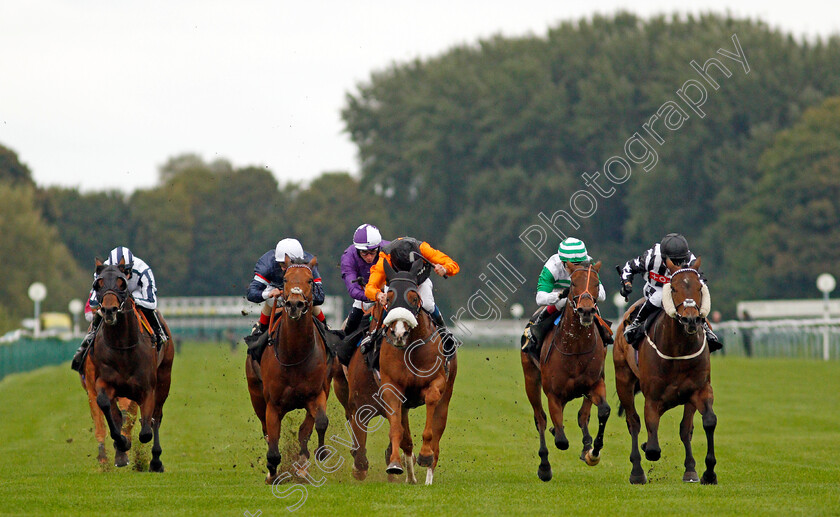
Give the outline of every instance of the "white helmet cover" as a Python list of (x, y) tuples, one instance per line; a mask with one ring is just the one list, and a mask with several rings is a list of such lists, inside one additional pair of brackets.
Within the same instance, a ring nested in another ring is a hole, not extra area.
[(275, 249), (275, 259), (277, 262), (281, 262), (285, 261), (285, 257), (288, 256), (293, 260), (297, 259), (299, 260), (304, 258), (304, 252), (301, 244), (297, 239), (287, 238), (279, 241)]

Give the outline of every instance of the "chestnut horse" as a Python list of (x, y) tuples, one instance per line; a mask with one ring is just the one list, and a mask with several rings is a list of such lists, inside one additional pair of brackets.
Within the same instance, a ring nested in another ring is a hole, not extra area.
[(287, 413), (296, 409), (305, 409), (307, 413), (299, 429), (300, 453), (298, 475), (305, 476), (310, 455), (307, 445), (313, 429), (317, 431), (319, 444), (316, 455), (323, 449), (325, 433), (328, 425), (326, 406), (330, 388), (330, 373), (332, 366), (324, 343), (309, 312), (313, 302), (313, 283), (312, 268), (318, 263), (315, 257), (309, 263), (293, 262), (287, 257), (283, 293), (281, 315), (276, 321), (273, 314), (269, 329), (269, 345), (265, 348), (258, 366), (249, 356), (246, 360), (246, 377), (253, 407), (262, 424), (262, 430), (268, 445), (267, 460), (268, 472), (265, 483), (270, 484), (278, 477), (277, 468), (281, 461), (279, 446), (282, 420)]
[[(355, 348), (346, 370), (338, 364), (338, 371), (334, 370), (333, 385), (338, 399), (344, 408), (349, 434), (352, 439), (352, 455), (354, 459), (353, 476), (360, 481), (366, 479), (369, 469), (366, 447), (367, 433), (370, 421), (377, 416), (388, 417), (387, 407), (383, 407), (382, 394), (383, 392), (374, 369), (369, 366), (359, 348)], [(405, 455), (403, 459), (406, 463), (406, 482), (414, 485), (417, 481), (414, 468), (413, 442), (409, 428), (408, 407), (403, 406), (401, 418), (404, 430), (400, 447)], [(371, 320), (368, 331), (372, 334), (381, 328), (385, 313), (384, 307), (377, 302), (371, 310)], [(389, 444), (385, 456), (387, 466), (391, 454), (392, 446)], [(396, 480), (396, 474), (388, 474), (390, 482)]]
[[(539, 365), (526, 352), (521, 352), (521, 360), (525, 381), (526, 393), (534, 411), (534, 419), (540, 440), (538, 477), (543, 481), (549, 481), (552, 477), (545, 437), (547, 421), (542, 405), (541, 386), (547, 397), (556, 447), (561, 450), (569, 449), (569, 442), (564, 432), (563, 415), (564, 407), (569, 401), (582, 396), (583, 401), (577, 420), (583, 434), (581, 459), (591, 466), (599, 464), (605, 426), (610, 414), (610, 408), (607, 402), (604, 370), (606, 350), (596, 325), (600, 262), (581, 266), (567, 263), (566, 267), (570, 274), (570, 286), (561, 324), (545, 336), (542, 345)], [(594, 443), (588, 429), (591, 408), (593, 404), (598, 408), (598, 430)]]
[[(638, 442), (640, 419), (635, 409), (634, 394), (640, 390), (645, 398), (644, 415), (649, 440), (641, 446), (648, 460), (657, 461), (661, 454), (658, 437), (658, 427), (661, 416), (668, 410), (679, 405), (685, 405), (679, 434), (685, 448), (685, 472), (682, 481), (716, 485), (714, 445), (714, 433), (717, 419), (713, 409), (713, 392), (710, 379), (710, 352), (702, 324), (711, 307), (710, 295), (698, 272), (701, 262), (699, 257), (686, 268), (678, 268), (668, 259), (666, 264), (672, 276), (670, 283), (664, 286), (662, 301), (664, 312), (659, 314), (639, 347), (637, 362), (635, 351), (624, 339), (623, 331), (634, 309), (627, 310), (618, 330), (613, 352), (617, 390), (632, 441), (630, 460), (632, 464), (630, 483), (643, 484), (648, 481), (642, 468)], [(694, 430), (693, 416), (699, 409), (708, 444), (705, 461), (706, 470), (698, 480), (690, 441)]]
[(409, 272), (395, 272), (386, 260), (384, 265), (388, 287), (387, 298), (388, 313), (383, 322), (384, 336), (380, 356), (381, 385), (379, 392), (385, 405), (390, 426), (390, 451), (386, 473), (400, 476), (404, 472), (398, 449), (403, 448), (411, 474), (413, 455), (407, 414), (408, 410), (426, 404), (426, 423), (422, 436), (423, 442), (416, 464), (427, 468), (426, 484), (431, 485), (439, 457), (439, 444), (446, 425), (449, 405), (457, 372), (456, 345), (447, 350), (429, 315), (421, 310), (422, 304), (417, 288), (417, 275), (423, 266), (422, 260), (417, 259)]
[(159, 431), (162, 419), (162, 409), (169, 393), (174, 352), (170, 331), (162, 317), (161, 322), (169, 338), (161, 351), (157, 351), (154, 334), (145, 319), (140, 313), (127, 289), (124, 260), (117, 265), (105, 265), (97, 258), (96, 263), (96, 279), (93, 287), (101, 303), (100, 310), (103, 316), (103, 322), (95, 338), (89, 358), (93, 368), (93, 384), (97, 393), (96, 401), (104, 415), (117, 451), (124, 452), (131, 448), (130, 438), (121, 434), (123, 418), (118, 402), (118, 397), (127, 398), (139, 404), (141, 415), (140, 441), (147, 444), (154, 436), (153, 456), (149, 466), (151, 472), (163, 472)]

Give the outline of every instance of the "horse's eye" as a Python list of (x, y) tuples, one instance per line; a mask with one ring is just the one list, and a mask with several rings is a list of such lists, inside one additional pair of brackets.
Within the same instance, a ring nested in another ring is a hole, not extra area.
[(95, 283), (97, 289), (102, 289), (104, 285), (104, 280), (100, 278)]

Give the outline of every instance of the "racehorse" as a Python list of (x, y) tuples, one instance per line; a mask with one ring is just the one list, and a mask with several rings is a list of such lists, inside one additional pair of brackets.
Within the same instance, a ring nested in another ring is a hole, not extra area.
[[(261, 422), (263, 433), (268, 445), (267, 460), (268, 472), (265, 483), (270, 484), (278, 477), (277, 468), (281, 461), (279, 446), (282, 419), (289, 412), (296, 409), (305, 409), (307, 413), (298, 433), (300, 448), (298, 475), (305, 476), (310, 455), (307, 445), (313, 429), (317, 431), (319, 444), (316, 455), (323, 450), (324, 437), (328, 424), (326, 404), (330, 388), (331, 360), (328, 355), (326, 345), (317, 330), (309, 312), (313, 302), (313, 284), (312, 269), (317, 263), (316, 257), (307, 263), (292, 261), (287, 256), (281, 310), (273, 312), (269, 327), (269, 344), (263, 352), (259, 365), (255, 365), (250, 357), (246, 359), (246, 374), (252, 405)], [(274, 316), (278, 311), (282, 314), (275, 320)]]
[(96, 258), (96, 279), (93, 287), (101, 304), (99, 309), (104, 317), (89, 356), (93, 369), (92, 375), (97, 404), (105, 416), (116, 451), (127, 452), (131, 446), (130, 438), (120, 434), (123, 419), (117, 399), (122, 396), (139, 404), (141, 419), (140, 442), (147, 443), (154, 437), (152, 451), (153, 457), (149, 466), (151, 472), (164, 472), (164, 467), (160, 460), (161, 450), (159, 435), (163, 406), (169, 394), (172, 364), (174, 357), (173, 341), (168, 327), (161, 317), (161, 322), (169, 339), (159, 352), (156, 347), (154, 334), (144, 316), (140, 313), (128, 289), (124, 260), (117, 265), (105, 265)]
[[(100, 464), (106, 464), (108, 459), (104, 444), (105, 436), (105, 425), (104, 415), (96, 401), (97, 394), (94, 382), (95, 372), (93, 364), (89, 356), (86, 356), (84, 367), (85, 374), (82, 381), (83, 387), (87, 393), (91, 417), (94, 423), (94, 432), (98, 445), (98, 454), (97, 458)], [(128, 415), (122, 427), (122, 434), (130, 440), (138, 408), (137, 403), (125, 398), (118, 398), (118, 407), (122, 413)], [(128, 457), (125, 452), (115, 449), (115, 466), (122, 467), (128, 465)]]
[[(631, 317), (634, 307), (627, 311), (617, 333), (613, 353), (617, 390), (622, 409), (626, 413), (627, 425), (632, 440), (630, 460), (632, 464), (630, 483), (643, 484), (648, 481), (642, 468), (638, 442), (640, 419), (635, 409), (634, 394), (640, 390), (645, 398), (644, 414), (648, 437), (642, 448), (648, 461), (657, 461), (661, 455), (658, 437), (658, 427), (661, 416), (669, 409), (684, 404), (684, 412), (679, 434), (685, 448), (685, 472), (682, 481), (716, 485), (714, 445), (714, 433), (717, 419), (713, 409), (713, 392), (710, 379), (710, 352), (702, 324), (711, 307), (711, 297), (698, 272), (701, 261), (698, 257), (692, 264), (683, 268), (676, 267), (669, 258), (666, 264), (672, 276), (669, 284), (664, 285), (662, 300), (664, 312), (657, 315), (639, 348), (637, 361), (635, 351), (623, 338), (623, 330)], [(691, 444), (694, 426), (692, 417), (699, 409), (708, 444), (704, 475), (698, 479)]]
[[(563, 309), (561, 325), (545, 335), (542, 345), (539, 365), (528, 353), (521, 352), (521, 360), (525, 381), (526, 393), (534, 411), (534, 419), (540, 440), (538, 477), (543, 481), (549, 481), (552, 477), (545, 437), (547, 421), (542, 405), (541, 386), (547, 397), (556, 447), (561, 450), (569, 449), (569, 442), (564, 432), (563, 415), (564, 407), (569, 401), (583, 396), (583, 402), (578, 414), (578, 422), (583, 434), (583, 448), (580, 458), (592, 467), (599, 464), (605, 426), (610, 414), (610, 408), (607, 402), (604, 375), (606, 348), (594, 322), (597, 315), (597, 299), (599, 291), (599, 272), (601, 261), (593, 265), (566, 264), (571, 283), (568, 294), (568, 301)], [(588, 429), (591, 408), (593, 404), (598, 408), (598, 430), (594, 443)]]
[(424, 264), (419, 258), (413, 264), (409, 272), (395, 272), (386, 260), (384, 264), (388, 288), (387, 297), (388, 313), (383, 322), (384, 338), (380, 354), (381, 385), (379, 392), (386, 409), (390, 427), (390, 451), (386, 473), (396, 475), (404, 474), (398, 450), (402, 447), (410, 470), (414, 458), (407, 415), (409, 409), (426, 404), (426, 423), (422, 436), (423, 442), (416, 464), (427, 468), (426, 484), (431, 486), (439, 457), (439, 444), (446, 425), (449, 403), (452, 396), (457, 369), (456, 347), (446, 348), (429, 315), (421, 310), (422, 304), (418, 291), (417, 276)]
[[(352, 444), (352, 455), (354, 459), (353, 476), (360, 481), (366, 479), (369, 468), (366, 447), (368, 424), (375, 416), (388, 417), (387, 409), (383, 407), (381, 388), (374, 369), (367, 362), (360, 349), (352, 343), (354, 349), (348, 365), (344, 368), (337, 362), (338, 370), (334, 372), (333, 385), (338, 399), (344, 408)], [(408, 407), (402, 407), (402, 418), (404, 430), (400, 447), (405, 455), (407, 475), (406, 482), (414, 485), (417, 481), (414, 468), (413, 442), (408, 427)], [(381, 328), (385, 313), (384, 307), (376, 302), (371, 310), (371, 320), (368, 331), (373, 334)], [(388, 463), (392, 448), (390, 443), (385, 454), (386, 466)], [(396, 481), (396, 474), (389, 474), (389, 481)]]

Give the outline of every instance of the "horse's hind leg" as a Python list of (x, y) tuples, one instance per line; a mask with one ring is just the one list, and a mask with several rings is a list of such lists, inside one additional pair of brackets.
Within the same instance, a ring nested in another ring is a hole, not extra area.
[(714, 468), (716, 464), (716, 459), (714, 451), (714, 433), (716, 426), (717, 418), (713, 410), (713, 391), (711, 385), (707, 384), (703, 389), (692, 397), (692, 402), (698, 409), (702, 416), (702, 420), (707, 439), (707, 453), (705, 459), (706, 469), (700, 480), (701, 484), (717, 484), (717, 477)]
[[(307, 404), (308, 413), (301, 427), (300, 433), (303, 433), (304, 424), (308, 426), (308, 432), (306, 436), (305, 441), (301, 441), (301, 465), (307, 466), (304, 459), (304, 451), (307, 460), (310, 454), (305, 449), (313, 427), (318, 435), (318, 446), (316, 450), (316, 460), (321, 461), (325, 461), (328, 456), (328, 449), (324, 448), (325, 436), (329, 421), (326, 412), (326, 403), (328, 392), (325, 390), (321, 392), (317, 398)], [(307, 469), (304, 467), (302, 470), (305, 475)], [(307, 425), (307, 421), (311, 421), (311, 423)], [(299, 435), (299, 439), (303, 438)], [(321, 456), (326, 455), (326, 457)]]
[(564, 432), (563, 415), (565, 406), (567, 401), (563, 400), (551, 393), (546, 394), (548, 400), (549, 414), (553, 424), (554, 428), (555, 446), (561, 450), (567, 450), (569, 447), (569, 441)]
[(171, 343), (171, 335), (170, 340), (165, 351), (166, 355), (157, 372), (157, 382), (155, 392), (155, 407), (152, 420), (152, 424), (154, 436), (154, 441), (152, 449), (153, 458), (150, 462), (150, 471), (164, 473), (164, 468), (160, 458), (162, 451), (160, 443), (159, 433), (162, 422), (162, 409), (169, 393), (171, 381), (171, 367), (174, 354), (174, 349)]
[(692, 453), (691, 441), (693, 434), (693, 419), (696, 409), (692, 403), (686, 403), (684, 406), (684, 414), (680, 426), (680, 436), (685, 448), (685, 471), (683, 479), (684, 482), (698, 482), (699, 478), (695, 469), (695, 460)]
[(598, 431), (595, 438), (593, 449), (585, 454), (583, 459), (588, 465), (593, 466), (597, 465), (600, 460), (600, 452), (603, 447), (603, 441), (606, 424), (611, 413), (611, 409), (606, 399), (606, 389), (603, 377), (590, 395), (590, 400), (598, 409)]
[(98, 455), (97, 460), (102, 464), (106, 464), (108, 459), (104, 444), (105, 436), (105, 423), (103, 414), (97, 404), (96, 399), (97, 399), (95, 390), (93, 386), (93, 377), (85, 377), (86, 383), (86, 390), (88, 394), (88, 399), (91, 417), (94, 424), (94, 430), (95, 437), (98, 443)]
[(153, 438), (152, 421), (154, 420), (155, 404), (155, 390), (150, 388), (143, 396), (140, 402), (141, 426), (141, 430), (139, 434), (139, 439), (141, 443), (147, 443)]
[[(299, 428), (298, 435), (298, 440), (300, 445), (299, 458), (300, 465), (307, 465), (308, 460), (310, 457), (310, 453), (308, 449), (308, 442), (314, 428), (315, 421), (314, 417), (307, 408), (307, 413)], [(303, 472), (297, 473), (301, 478), (305, 472), (303, 468)]]
[(547, 425), (547, 418), (542, 406), (541, 376), (539, 368), (534, 364), (526, 353), (521, 353), (521, 360), (524, 376), (526, 394), (534, 412), (534, 421), (539, 437), (540, 443), (539, 452), (540, 462), (537, 473), (539, 478), (543, 481), (550, 481), (552, 477), (552, 472), (548, 457), (548, 450), (545, 440), (545, 433)]
[(625, 413), (628, 431), (631, 436), (631, 450), (630, 459), (632, 466), (631, 474), (629, 479), (631, 484), (645, 484), (647, 480), (645, 473), (641, 466), (641, 456), (638, 445), (638, 438), (641, 428), (641, 421), (635, 407), (635, 390), (637, 379), (630, 368), (619, 357), (615, 362), (616, 387), (621, 406)]
[(250, 356), (246, 356), (246, 378), (251, 402), (256, 415), (260, 419), (263, 437), (267, 437), (266, 418), (266, 402), (263, 393), (263, 384), (257, 375), (253, 365)]
[(266, 419), (268, 451), (266, 456), (267, 462), (268, 474), (266, 478), (266, 484), (272, 484), (277, 477), (277, 469), (281, 462), (282, 458), (279, 448), (279, 441), (281, 430), (281, 421), (286, 412), (280, 410), (273, 404), (268, 404), (266, 408)]

